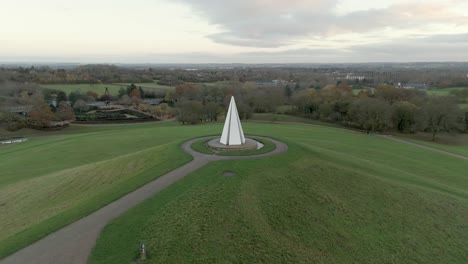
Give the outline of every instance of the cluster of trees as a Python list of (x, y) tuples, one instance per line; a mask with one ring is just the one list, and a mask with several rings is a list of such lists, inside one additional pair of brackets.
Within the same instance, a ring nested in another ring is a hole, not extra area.
[(462, 132), (466, 131), (468, 121), (465, 116), (465, 111), (458, 107), (456, 97), (450, 96), (430, 96), (423, 90), (398, 88), (390, 85), (382, 85), (373, 90), (364, 90), (355, 95), (350, 85), (342, 83), (338, 85), (328, 85), (320, 89), (312, 88), (304, 88), (296, 83), (264, 87), (257, 87), (252, 83), (231, 82), (222, 87), (199, 85), (188, 83), (177, 86), (176, 89), (167, 93), (166, 100), (175, 102), (178, 120), (183, 123), (193, 123), (217, 121), (218, 117), (224, 113), (231, 95), (235, 96), (241, 118), (248, 119), (253, 113), (278, 112), (302, 116), (323, 121), (338, 123), (342, 125), (374, 132), (379, 132), (389, 130), (397, 130), (404, 133), (413, 133), (419, 131), (432, 132), (434, 140), (438, 132), (444, 131), (451, 132)]
[(167, 120), (173, 118), (176, 114), (172, 107), (165, 103), (162, 103), (156, 106), (151, 105), (143, 103), (138, 104), (138, 110), (146, 113), (150, 113), (153, 117), (159, 120)]
[(27, 118), (26, 118), (28, 126), (41, 129), (46, 128), (53, 126), (53, 122), (68, 121), (74, 121), (76, 117), (74, 112), (70, 105), (64, 101), (59, 104), (53, 111), (49, 104), (44, 101), (38, 101), (33, 104), (32, 109)]
[(173, 90), (168, 90), (165, 100), (175, 106), (178, 120), (183, 123), (189, 123), (193, 124), (203, 122), (213, 122), (218, 120), (218, 116), (224, 112), (224, 108), (229, 102), (231, 94), (235, 96), (239, 113), (242, 118), (250, 118), (253, 112), (253, 110), (250, 98), (255, 87), (253, 86), (236, 82), (232, 82), (223, 87), (217, 86), (211, 86), (200, 84), (186, 83), (179, 85)]
[[(32, 84), (10, 83), (3, 83), (3, 88), (0, 93), (2, 98), (1, 102), (3, 107), (0, 116), (0, 122), (6, 123), (8, 129), (14, 131), (26, 127), (36, 128), (41, 129), (53, 126), (60, 126), (64, 124), (62, 121), (71, 121), (75, 120), (75, 115), (72, 108), (65, 99), (60, 101), (57, 105), (50, 105), (49, 99), (53, 97), (60, 99), (64, 98), (62, 93), (58, 94), (52, 94), (49, 90), (43, 89), (39, 86)], [(21, 110), (27, 112), (27, 115), (21, 114)], [(10, 109), (20, 109), (20, 111), (10, 111)]]
[(43, 84), (75, 84), (106, 83), (121, 82), (125, 83), (138, 82), (152, 82), (154, 75), (147, 70), (141, 70), (130, 68), (126, 68), (109, 65), (84, 65), (82, 66), (64, 68), (54, 68), (46, 66), (36, 67), (8, 67), (0, 68), (0, 80), (20, 82), (22, 83), (29, 82)]
[(51, 110), (51, 108), (48, 104), (43, 101), (37, 101), (33, 103), (32, 108), (29, 114), (28, 118), (26, 118), (28, 124), (32, 125), (34, 127), (44, 127), (49, 126), (51, 122), (55, 120), (56, 116)]
[(467, 123), (465, 112), (458, 106), (455, 97), (433, 96), (428, 96), (425, 92), (412, 89), (397, 88), (389, 85), (381, 85), (374, 92), (362, 91), (355, 96), (350, 89), (337, 86), (330, 86), (320, 90), (312, 89), (306, 89), (296, 94), (292, 100), (296, 113), (315, 119), (331, 122), (336, 122), (348, 126), (375, 132), (394, 129), (404, 133), (413, 133), (417, 131), (427, 131), (433, 133), (433, 140), (439, 131), (456, 131), (461, 132), (466, 131)]

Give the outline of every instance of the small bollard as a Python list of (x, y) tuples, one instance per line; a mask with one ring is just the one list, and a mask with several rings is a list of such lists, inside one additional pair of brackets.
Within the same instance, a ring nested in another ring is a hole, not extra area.
[(146, 253), (145, 244), (143, 243), (141, 243), (140, 252), (140, 260), (146, 260)]

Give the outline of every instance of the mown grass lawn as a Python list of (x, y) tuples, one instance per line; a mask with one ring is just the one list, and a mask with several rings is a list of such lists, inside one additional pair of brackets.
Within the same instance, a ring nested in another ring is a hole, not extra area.
[(29, 135), (43, 135), (29, 138), (26, 142), (0, 147), (0, 258), (7, 255), (56, 230), (92, 212), (106, 204), (175, 168), (191, 160), (191, 156), (181, 151), (179, 145), (184, 141), (198, 135), (203, 135), (213, 128), (208, 126), (184, 127), (168, 123), (116, 126), (86, 127), (74, 127), (63, 130), (61, 135), (45, 136), (41, 133)]
[[(147, 263), (412, 263), (466, 263), (468, 259), (468, 179), (468, 163), (464, 160), (375, 136), (324, 127), (301, 125), (245, 123), (244, 132), (268, 136), (282, 140), (289, 145), (289, 152), (273, 157), (251, 160), (223, 161), (212, 163), (159, 193), (114, 221), (106, 227), (93, 252), (90, 263), (130, 263), (136, 261), (140, 243), (145, 242), (148, 255)], [(222, 177), (224, 171), (235, 171), (239, 176)]]
[[(165, 85), (162, 85), (155, 82), (151, 83), (134, 83), (135, 86), (145, 88), (150, 88), (155, 89), (153, 88), (162, 89), (168, 89), (173, 88), (173, 87)], [(122, 85), (126, 87), (127, 86), (131, 85), (131, 83), (116, 83), (116, 85)]]
[(248, 120), (251, 121), (267, 122), (274, 123), (295, 123), (312, 124), (326, 126), (335, 127), (339, 127), (339, 124), (327, 122), (323, 122), (319, 120), (291, 115), (286, 114), (266, 113), (256, 113)]
[[(107, 87), (111, 95), (118, 95), (118, 91), (122, 88), (125, 88), (131, 84), (129, 83), (115, 83), (113, 84), (48, 84), (40, 85), (46, 88), (53, 89), (61, 90), (69, 94), (70, 92), (79, 91), (84, 94), (89, 91), (96, 92), (99, 96), (104, 95), (106, 87)], [(161, 85), (156, 83), (134, 83), (138, 87), (142, 87), (146, 91), (166, 90), (172, 87), (169, 86)]]
[(436, 138), (436, 141), (432, 141), (432, 133), (418, 133), (416, 134), (396, 134), (397, 136), (421, 145), (423, 145), (442, 150), (448, 151), (456, 154), (463, 155), (468, 157), (468, 134), (458, 134), (439, 133)]
[(427, 93), (431, 95), (443, 96), (447, 96), (451, 94), (449, 93), (454, 90), (461, 90), (465, 88), (463, 87), (451, 87), (447, 88), (443, 88), (433, 89), (427, 90)]
[(79, 91), (83, 94), (84, 94), (89, 91), (96, 92), (99, 96), (104, 95), (106, 87), (108, 88), (110, 94), (113, 95), (118, 95), (118, 92), (120, 88), (125, 86), (120, 85), (110, 84), (44, 84), (43, 87), (51, 89), (61, 90), (69, 94), (70, 92)]

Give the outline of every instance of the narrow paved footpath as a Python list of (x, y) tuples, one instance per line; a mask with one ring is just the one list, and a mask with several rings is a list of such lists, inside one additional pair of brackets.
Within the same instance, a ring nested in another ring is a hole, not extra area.
[(196, 138), (182, 144), (182, 149), (193, 156), (192, 161), (164, 175), (136, 190), (109, 204), (89, 215), (55, 232), (32, 244), (22, 249), (0, 261), (1, 264), (49, 264), (53, 263), (66, 264), (85, 264), (104, 226), (111, 221), (148, 198), (194, 171), (213, 161), (267, 157), (287, 151), (287, 145), (274, 139), (266, 138), (276, 145), (276, 149), (268, 153), (251, 156), (222, 156), (203, 154), (192, 150), (191, 144), (203, 138)]

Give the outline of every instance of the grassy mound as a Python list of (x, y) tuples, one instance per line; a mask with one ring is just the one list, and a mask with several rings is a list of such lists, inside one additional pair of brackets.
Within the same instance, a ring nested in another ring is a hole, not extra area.
[(154, 125), (143, 125), (96, 127), (64, 130), (62, 135), (43, 137), (33, 137), (23, 143), (0, 147), (0, 258), (9, 254), (72, 222), (94, 211), (127, 193), (172, 170), (191, 160), (190, 156), (182, 151), (179, 146), (184, 141), (208, 131), (208, 127), (199, 127), (195, 131), (168, 123)]
[[(373, 136), (322, 127), (298, 125), (244, 124), (246, 131), (280, 139), (290, 145), (287, 153), (265, 159), (226, 161), (212, 163), (159, 193), (114, 221), (106, 227), (93, 252), (90, 263), (129, 263), (137, 260), (139, 243), (145, 242), (149, 259), (144, 263), (232, 263), (464, 263), (468, 261), (467, 231), (468, 203), (468, 165), (461, 159)], [(221, 176), (226, 171), (237, 173), (232, 177)]]

